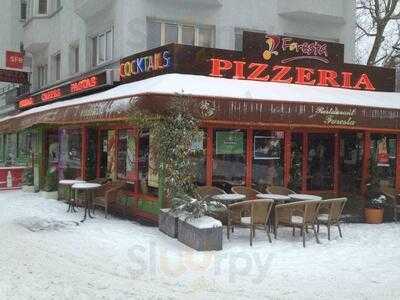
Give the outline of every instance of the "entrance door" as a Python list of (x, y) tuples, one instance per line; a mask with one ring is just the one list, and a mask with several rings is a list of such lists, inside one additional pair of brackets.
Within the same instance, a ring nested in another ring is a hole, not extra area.
[(361, 191), (362, 166), (363, 150), (363, 133), (341, 133), (340, 136), (340, 190), (342, 194), (351, 193), (356, 193)]
[(308, 163), (307, 186), (307, 191), (330, 191), (334, 189), (334, 158), (335, 152), (334, 147), (335, 143), (334, 134), (320, 133), (312, 133), (308, 135)]

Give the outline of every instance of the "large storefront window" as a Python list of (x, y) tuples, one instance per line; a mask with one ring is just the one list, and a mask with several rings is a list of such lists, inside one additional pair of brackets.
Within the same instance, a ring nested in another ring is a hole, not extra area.
[(158, 172), (156, 164), (154, 158), (154, 154), (152, 151), (152, 144), (154, 142), (150, 133), (148, 131), (144, 132), (141, 132), (139, 140), (139, 175), (140, 189), (141, 193), (146, 194), (150, 194), (156, 196), (158, 195)]
[(322, 190), (333, 190), (334, 186), (334, 134), (317, 133), (313, 133), (308, 135), (308, 167), (307, 186), (307, 190), (315, 191)]
[(284, 147), (284, 132), (280, 131), (255, 131), (253, 141), (253, 185), (259, 190), (264, 191), (267, 186), (276, 185), (283, 185)]
[(117, 163), (117, 177), (120, 179), (125, 179), (131, 182), (135, 181), (135, 170), (134, 166), (136, 145), (134, 135), (134, 130), (118, 130), (118, 140)]
[(372, 146), (371, 157), (376, 164), (377, 168), (377, 174), (375, 174), (380, 180), (380, 184), (383, 186), (389, 186), (394, 187), (395, 183), (396, 169), (396, 136), (394, 135), (373, 134), (371, 137)]
[(60, 159), (59, 164), (60, 178), (72, 179), (77, 178), (81, 176), (81, 141), (82, 141), (80, 129), (61, 129), (60, 150)]
[(361, 187), (362, 169), (363, 147), (363, 133), (346, 133), (340, 135), (340, 188), (341, 192), (352, 193), (359, 192)]
[(242, 130), (217, 129), (214, 133), (214, 148), (213, 171), (213, 185), (221, 188), (229, 192), (232, 186), (241, 185), (245, 185), (246, 161), (246, 132)]
[(16, 165), (17, 155), (17, 134), (8, 134), (6, 135), (5, 148), (5, 161), (7, 166), (14, 166)]
[(291, 158), (290, 173), (289, 188), (297, 192), (302, 191), (302, 178), (303, 156), (303, 133), (292, 133), (291, 140)]
[(56, 168), (58, 167), (59, 157), (59, 138), (58, 131), (56, 130), (47, 131), (46, 137), (47, 139), (47, 169), (50, 170), (50, 169), (55, 167)]
[(32, 148), (32, 135), (31, 131), (22, 131), (17, 134), (17, 163), (20, 165), (25, 165), (30, 164), (31, 160)]
[(2, 134), (0, 134), (0, 165), (3, 165), (5, 163), (4, 154), (4, 135)]
[(192, 144), (191, 151), (192, 149), (192, 158), (195, 170), (195, 183), (200, 186), (206, 185), (206, 139), (207, 141), (206, 133), (205, 131), (201, 131), (199, 135), (195, 138)]

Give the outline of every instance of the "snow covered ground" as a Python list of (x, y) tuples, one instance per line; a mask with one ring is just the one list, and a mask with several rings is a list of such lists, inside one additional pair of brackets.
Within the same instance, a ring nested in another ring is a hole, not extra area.
[(132, 222), (113, 218), (106, 220), (99, 211), (95, 219), (79, 224), (83, 211), (73, 214), (66, 213), (66, 205), (60, 202), (41, 198), (37, 195), (14, 191), (0, 193), (0, 299), (201, 299), (400, 299), (400, 224), (368, 225), (360, 224), (343, 226), (344, 239), (340, 239), (334, 230), (332, 242), (327, 241), (325, 228), (321, 233), (322, 245), (317, 245), (310, 234), (307, 240), (307, 248), (303, 249), (299, 235), (293, 238), (289, 230), (280, 231), (280, 236), (271, 244), (267, 243), (265, 234), (258, 232), (253, 247), (248, 246), (248, 231), (236, 230), (230, 243), (224, 239), (224, 251), (205, 253), (195, 252), (175, 240), (160, 233), (157, 228), (143, 226)]

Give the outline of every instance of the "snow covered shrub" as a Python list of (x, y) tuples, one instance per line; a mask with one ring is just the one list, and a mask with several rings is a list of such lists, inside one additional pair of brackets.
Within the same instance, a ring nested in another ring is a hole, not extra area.
[(222, 209), (226, 209), (226, 206), (219, 202), (215, 201), (207, 201), (203, 199), (196, 199), (191, 197), (187, 195), (182, 195), (182, 196), (174, 198), (172, 202), (173, 204), (171, 212), (175, 213), (176, 212), (185, 214), (188, 219), (199, 218), (206, 215), (213, 215), (217, 211)]
[(383, 195), (378, 196), (380, 197), (372, 198), (368, 199), (367, 206), (367, 208), (379, 209), (383, 209), (385, 206), (387, 198)]

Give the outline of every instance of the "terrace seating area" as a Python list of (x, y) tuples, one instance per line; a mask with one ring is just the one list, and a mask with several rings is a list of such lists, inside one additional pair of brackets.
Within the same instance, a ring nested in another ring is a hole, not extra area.
[(231, 235), (235, 227), (243, 227), (249, 229), (249, 242), (252, 247), (253, 241), (257, 230), (263, 231), (270, 244), (272, 241), (270, 232), (273, 231), (275, 239), (279, 239), (279, 230), (283, 227), (287, 227), (292, 228), (292, 232), (293, 237), (299, 228), (302, 239), (303, 248), (306, 246), (306, 235), (311, 231), (315, 238), (316, 243), (320, 243), (319, 234), (322, 226), (327, 227), (328, 240), (331, 240), (331, 226), (337, 227), (339, 236), (343, 237), (340, 225), (341, 216), (348, 198), (323, 199), (319, 196), (303, 194), (299, 194), (287, 188), (280, 186), (269, 186), (264, 193), (254, 189), (241, 186), (233, 186), (231, 189), (232, 193), (228, 194), (224, 190), (214, 187), (198, 187), (197, 191), (201, 198), (209, 200), (222, 202), (226, 206), (226, 210), (222, 212), (218, 212), (218, 219), (222, 221), (226, 226), (227, 238), (231, 241)]

